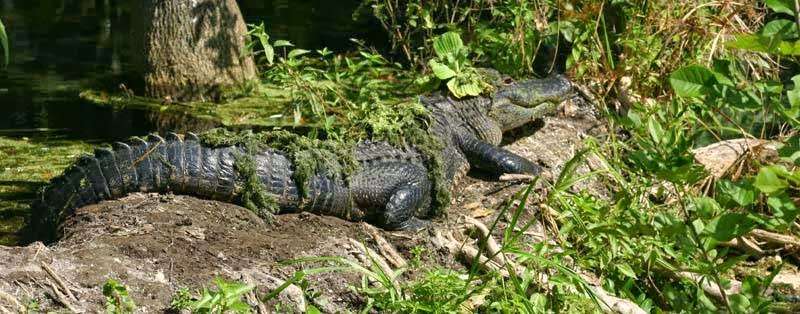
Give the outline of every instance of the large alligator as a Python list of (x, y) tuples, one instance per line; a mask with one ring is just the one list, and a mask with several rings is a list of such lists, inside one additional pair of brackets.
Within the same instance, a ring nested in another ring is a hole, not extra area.
[[(241, 145), (207, 147), (196, 135), (167, 134), (166, 139), (156, 135), (123, 143), (115, 143), (112, 148), (98, 148), (93, 156), (84, 156), (44, 189), (34, 204), (34, 222), (37, 234), (52, 234), (64, 217), (73, 213), (76, 208), (103, 200), (119, 198), (131, 192), (170, 192), (233, 202), (239, 201), (245, 178), (236, 171), (236, 160), (246, 149)], [(387, 229), (412, 229), (425, 225), (432, 207), (434, 188), (429, 173), (428, 159), (416, 147), (397, 147), (384, 142), (364, 141), (355, 146), (354, 153), (360, 167), (345, 180), (321, 171), (307, 179), (302, 193), (294, 178), (295, 167), (285, 153), (274, 149), (264, 149), (251, 154), (259, 181), (283, 212), (308, 211), (335, 216), (354, 221), (364, 220)], [(508, 81), (498, 87), (493, 95), (456, 100), (441, 94), (419, 98), (431, 116), (429, 132), (443, 145), (440, 153), (444, 184), (450, 187), (473, 166), (494, 174), (514, 173), (539, 174), (540, 167), (528, 160), (498, 146), (505, 131), (519, 127), (552, 111), (556, 105), (572, 95), (572, 85), (564, 76), (518, 82)]]

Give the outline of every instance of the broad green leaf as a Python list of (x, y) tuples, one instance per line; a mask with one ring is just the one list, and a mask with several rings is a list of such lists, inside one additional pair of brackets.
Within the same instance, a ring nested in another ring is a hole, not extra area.
[(451, 69), (446, 65), (440, 63), (434, 60), (430, 60), (429, 65), (434, 74), (438, 79), (442, 80), (446, 80), (455, 76), (456, 76), (456, 72)]
[(728, 77), (725, 73), (717, 72), (719, 71), (713, 71), (712, 69), (712, 74), (713, 74), (716, 81), (716, 83), (729, 86), (732, 87), (736, 85), (733, 81), (733, 80)]
[(286, 40), (276, 40), (273, 44), (274, 47), (289, 47), (294, 46), (292, 43)]
[(7, 65), (9, 64), (10, 60), (9, 48), (9, 44), (7, 35), (4, 24), (3, 25), (2, 20), (0, 20), (0, 47), (1, 45), (3, 49), (4, 59), (4, 64)]
[(800, 41), (779, 41), (777, 45), (777, 49), (775, 53), (784, 55), (788, 55), (795, 56), (800, 55)]
[(447, 86), (448, 88), (456, 98), (460, 98), (466, 96), (478, 96), (483, 90), (475, 83), (470, 82), (462, 83), (456, 78), (449, 80)]
[(773, 37), (779, 39), (785, 39), (797, 37), (798, 33), (797, 24), (793, 21), (785, 19), (776, 19), (778, 20), (771, 21), (762, 27), (759, 31), (759, 35), (767, 37)]
[(263, 46), (265, 47), (264, 48), (265, 56), (267, 60), (269, 65), (272, 65), (274, 61), (274, 49), (271, 45), (267, 44)]
[(794, 0), (765, 0), (765, 4), (771, 9), (776, 12), (788, 14), (793, 16), (795, 15), (794, 8)]
[(691, 208), (697, 212), (701, 218), (709, 218), (713, 217), (717, 215), (721, 212), (721, 208), (717, 202), (717, 201), (712, 198), (708, 197), (698, 197), (692, 199)]
[(288, 58), (290, 59), (294, 59), (299, 56), (306, 54), (310, 52), (309, 50), (301, 49), (292, 49), (288, 54)]
[(448, 32), (434, 39), (434, 43), (433, 44), (436, 55), (440, 58), (445, 58), (448, 54), (453, 55), (457, 54), (461, 49), (463, 47), (463, 43), (461, 39), (459, 34), (455, 32)]
[(704, 67), (696, 65), (692, 65), (680, 69), (674, 72), (670, 75), (670, 83), (677, 95), (684, 97), (700, 97), (707, 93), (708, 89), (712, 87), (716, 82), (713, 73), (708, 69)]
[(746, 207), (755, 203), (756, 197), (756, 192), (753, 187), (748, 184), (742, 183), (736, 183), (726, 180), (719, 182), (718, 186), (722, 194), (727, 198), (731, 200), (741, 207)]
[(740, 294), (733, 294), (728, 297), (729, 302), (730, 306), (734, 313), (751, 313), (752, 311), (750, 300), (747, 296)]
[(637, 278), (636, 274), (629, 264), (617, 264), (617, 269), (623, 274), (631, 278), (637, 279), (635, 278)]
[(790, 90), (787, 91), (787, 97), (792, 108), (793, 107), (800, 107), (800, 75), (796, 75), (791, 79), (794, 84), (794, 88)]
[(798, 207), (791, 198), (785, 194), (780, 194), (771, 196), (767, 199), (767, 203), (772, 212), (772, 217), (777, 223), (777, 227), (784, 228), (794, 222), (798, 215)]
[(734, 40), (726, 42), (726, 46), (733, 48), (759, 52), (771, 53), (777, 48), (777, 44), (775, 40), (770, 37), (753, 34), (743, 34), (735, 36)]
[(757, 188), (762, 192), (766, 194), (772, 194), (780, 192), (784, 190), (788, 187), (788, 183), (783, 179), (779, 177), (778, 173), (780, 169), (775, 166), (768, 166), (766, 167), (762, 167), (756, 177), (753, 185)]
[(757, 226), (756, 222), (746, 214), (742, 213), (726, 213), (711, 220), (705, 227), (704, 233), (710, 235), (715, 240), (719, 242), (725, 242), (737, 237), (744, 235), (753, 229)]
[(661, 141), (664, 137), (665, 132), (661, 124), (657, 121), (655, 117), (652, 116), (647, 119), (647, 129), (652, 141), (657, 144), (661, 143)]

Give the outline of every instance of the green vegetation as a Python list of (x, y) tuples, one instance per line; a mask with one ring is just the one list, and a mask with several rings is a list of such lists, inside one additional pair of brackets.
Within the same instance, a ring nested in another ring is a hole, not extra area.
[(453, 32), (449, 32), (435, 38), (433, 42), (436, 58), (429, 60), (429, 65), (436, 78), (443, 81), (447, 81), (447, 87), (451, 94), (458, 98), (466, 96), (478, 96), (492, 86), (483, 81), (483, 79), (475, 68), (471, 67), (467, 49), (463, 44), (459, 34)]
[(0, 137), (0, 245), (11, 245), (19, 242), (22, 236), (20, 232), (23, 228), (30, 211), (29, 205), (39, 188), (52, 178), (60, 173), (79, 156), (92, 151), (95, 143), (90, 143), (66, 140), (53, 137), (40, 136), (29, 138), (15, 139)]
[[(750, 237), (754, 230), (796, 235), (800, 184), (798, 126), (799, 113), (797, 45), (799, 37), (793, 3), (786, 1), (749, 2), (725, 5), (718, 3), (673, 4), (664, 2), (594, 1), (571, 3), (512, 1), (474, 1), (454, 6), (441, 2), (374, 0), (364, 3), (382, 21), (409, 70), (419, 72), (414, 82), (424, 90), (429, 72), (442, 81), (455, 78), (461, 65), (489, 66), (519, 77), (540, 74), (562, 67), (597, 96), (612, 132), (604, 139), (587, 138), (584, 149), (541, 194), (538, 206), (547, 210), (555, 243), (527, 243), (520, 240), (531, 222), (515, 221), (504, 229), (502, 252), (512, 255), (525, 268), (506, 277), (480, 271), (478, 266), (464, 271), (430, 268), (424, 276), (405, 282), (376, 268), (365, 268), (340, 259), (307, 259), (303, 262), (330, 264), (320, 269), (357, 271), (377, 284), (357, 288), (368, 300), (368, 308), (389, 312), (485, 311), (494, 312), (592, 311), (600, 305), (596, 295), (568, 264), (598, 275), (605, 290), (635, 302), (647, 310), (702, 312), (724, 311), (741, 313), (797, 310), (792, 305), (779, 302), (781, 295), (765, 293), (775, 273), (794, 266), (778, 263), (744, 271), (763, 256), (730, 246), (730, 242)], [(777, 158), (763, 158), (758, 154), (745, 154), (719, 178), (712, 177), (694, 158), (694, 149), (719, 141), (739, 138), (763, 139), (777, 142)], [(589, 180), (598, 182), (613, 193), (609, 199), (573, 188), (576, 183)], [(598, 160), (602, 167), (584, 176), (575, 172), (589, 158)], [(736, 280), (742, 287), (713, 295), (707, 287), (730, 288)], [(452, 47), (469, 47), (445, 54), (436, 47), (447, 41)], [(535, 280), (539, 273), (552, 273), (549, 286)], [(470, 94), (464, 90), (447, 86), (457, 96)], [(322, 108), (333, 108), (339, 104), (330, 101)], [(462, 46), (457, 38), (471, 39)]]
[(8, 66), (10, 58), (9, 47), (9, 43), (4, 24), (3, 25), (2, 20), (0, 20), (0, 45), (3, 49), (4, 60), (4, 64)]
[(126, 286), (113, 279), (108, 279), (104, 285), (102, 290), (106, 300), (105, 305), (106, 313), (111, 314), (126, 314), (133, 313), (136, 308), (134, 301), (130, 297)]
[(216, 289), (210, 290), (206, 288), (199, 292), (199, 296), (195, 297), (186, 289), (180, 289), (173, 298), (171, 305), (172, 309), (177, 310), (188, 310), (192, 313), (251, 313), (251, 306), (243, 299), (244, 295), (252, 291), (256, 286), (235, 282), (229, 282), (220, 278), (216, 278), (214, 282)]

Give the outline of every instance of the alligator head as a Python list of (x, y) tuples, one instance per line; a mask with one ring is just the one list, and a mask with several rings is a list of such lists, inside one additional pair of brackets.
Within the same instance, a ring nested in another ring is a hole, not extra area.
[(557, 75), (542, 79), (533, 79), (517, 82), (506, 78), (503, 84), (497, 87), (497, 90), (493, 97), (489, 115), (498, 125), (502, 131), (513, 129), (532, 121), (541, 118), (549, 112), (554, 111), (557, 105), (571, 97), (574, 93), (572, 84), (564, 75)]

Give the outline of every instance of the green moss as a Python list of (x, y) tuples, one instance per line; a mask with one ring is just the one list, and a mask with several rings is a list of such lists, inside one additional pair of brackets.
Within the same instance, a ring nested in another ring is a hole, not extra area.
[(272, 214), (277, 213), (279, 209), (278, 203), (273, 196), (266, 191), (256, 172), (256, 165), (252, 155), (244, 154), (237, 157), (235, 163), (235, 169), (245, 180), (240, 194), (240, 198), (243, 206), (253, 211), (260, 217), (268, 221), (272, 220)]
[(4, 137), (0, 137), (0, 245), (10, 245), (17, 244), (21, 239), (20, 231), (23, 229), (30, 214), (30, 201), (36, 196), (36, 192), (53, 177), (64, 171), (78, 156), (90, 152), (94, 146), (89, 143), (70, 141), (54, 138), (42, 137), (15, 139)]
[(431, 116), (421, 103), (415, 102), (405, 102), (394, 105), (377, 105), (362, 118), (358, 119), (360, 129), (369, 131), (367, 137), (377, 141), (385, 141), (397, 146), (413, 146), (425, 157), (430, 179), (434, 187), (434, 194), (432, 208), (432, 215), (440, 215), (450, 205), (450, 188), (446, 183), (444, 175), (444, 164), (441, 153), (445, 145), (429, 131), (432, 121)]
[(174, 114), (217, 123), (225, 127), (242, 128), (295, 126), (292, 116), (293, 107), (288, 94), (281, 87), (255, 83), (247, 86), (247, 91), (231, 91), (224, 97), (224, 103), (204, 102), (203, 101), (174, 103), (158, 99), (128, 95), (121, 93), (111, 93), (89, 89), (81, 92), (79, 97), (98, 105), (119, 108), (144, 110), (164, 114)]
[(315, 174), (324, 174), (331, 177), (345, 180), (359, 168), (354, 152), (355, 142), (335, 141), (325, 141), (317, 139), (313, 139), (282, 130), (256, 133), (249, 131), (235, 132), (224, 129), (214, 129), (199, 135), (204, 144), (212, 147), (240, 145), (245, 148), (246, 153), (238, 158), (236, 162), (236, 168), (240, 175), (245, 178), (245, 185), (241, 193), (243, 204), (263, 216), (277, 212), (278, 207), (273, 197), (265, 190), (256, 173), (256, 168), (253, 157), (257, 152), (267, 148), (271, 148), (281, 151), (293, 162), (295, 169), (293, 177), (303, 198), (307, 197), (308, 189), (307, 183)]

